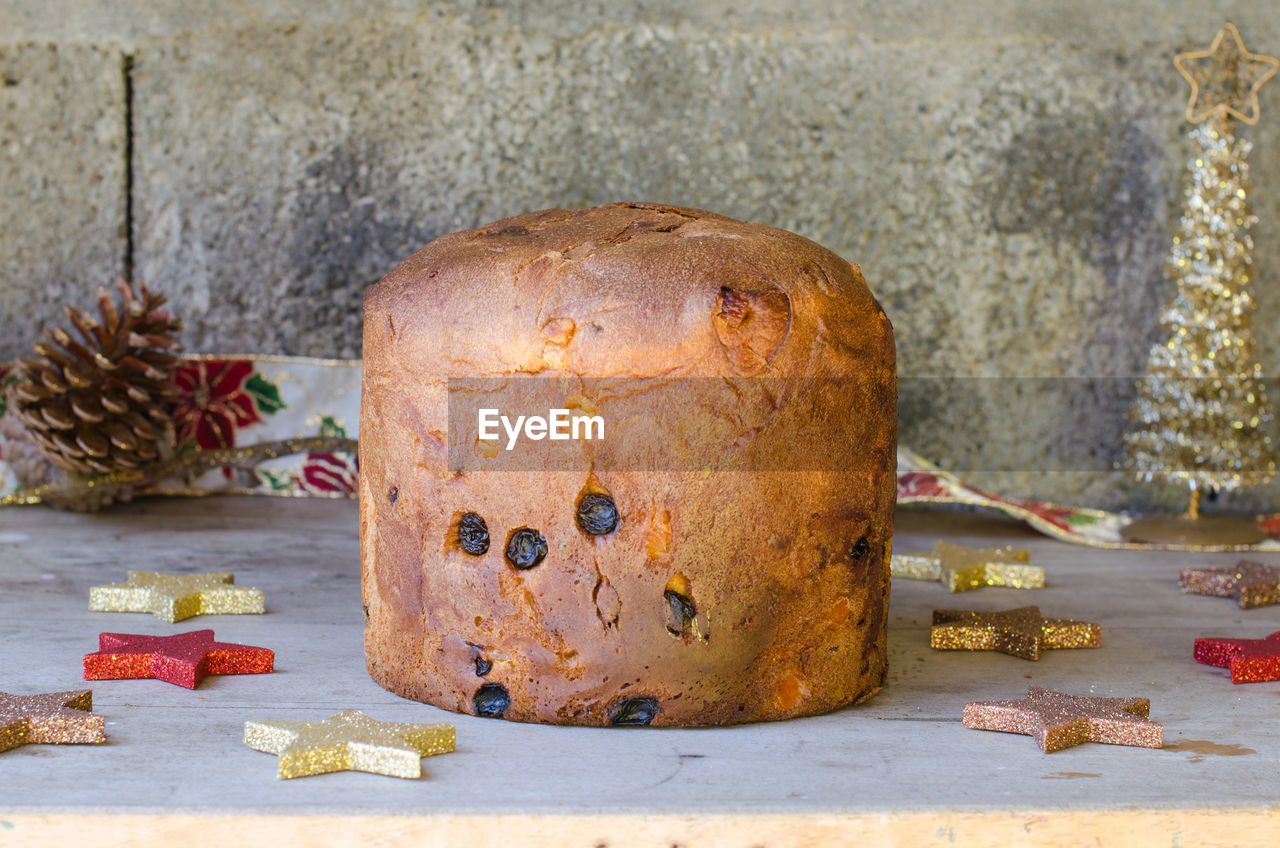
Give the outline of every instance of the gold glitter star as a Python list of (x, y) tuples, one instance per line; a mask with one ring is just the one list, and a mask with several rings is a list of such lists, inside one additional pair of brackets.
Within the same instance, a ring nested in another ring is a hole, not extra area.
[(346, 770), (354, 770), (405, 778), (421, 777), (421, 757), (451, 752), (455, 749), (455, 729), (452, 725), (379, 722), (357, 710), (347, 710), (322, 721), (250, 721), (245, 723), (244, 743), (257, 750), (280, 755), (278, 776), (285, 779)]
[(92, 713), (92, 691), (87, 689), (30, 695), (18, 695), (0, 692), (0, 752), (26, 744), (100, 743), (105, 741), (104, 719)]
[(930, 644), (934, 649), (951, 650), (993, 650), (1032, 660), (1038, 660), (1042, 650), (1061, 648), (1091, 648), (1100, 646), (1100, 626), (1092, 622), (1044, 618), (1037, 606), (1028, 606), (1005, 611), (985, 612), (970, 610), (934, 610)]
[(987, 586), (1027, 589), (1042, 588), (1045, 584), (1045, 573), (1042, 567), (1028, 564), (1030, 551), (1026, 549), (1014, 549), (1010, 547), (987, 549), (973, 548), (937, 541), (934, 553), (891, 555), (890, 568), (893, 577), (939, 581), (952, 592), (967, 591)]
[(1192, 89), (1186, 112), (1187, 121), (1198, 123), (1215, 116), (1236, 118), (1248, 124), (1254, 124), (1258, 121), (1259, 106), (1257, 93), (1261, 86), (1275, 74), (1280, 65), (1280, 60), (1270, 56), (1249, 53), (1244, 47), (1239, 32), (1233, 24), (1227, 22), (1218, 33), (1208, 50), (1180, 53), (1175, 58), (1175, 66), (1191, 85)]
[(1043, 752), (1049, 753), (1086, 742), (1157, 748), (1162, 748), (1162, 725), (1149, 720), (1149, 699), (1076, 696), (1030, 686), (1024, 699), (968, 703), (963, 707), (962, 720), (966, 728), (1032, 735)]
[(95, 611), (122, 612), (149, 612), (168, 622), (174, 622), (201, 614), (260, 614), (265, 612), (263, 593), (257, 589), (233, 585), (234, 575), (228, 572), (187, 575), (172, 575), (140, 571), (129, 571), (127, 582), (91, 587), (89, 609)]

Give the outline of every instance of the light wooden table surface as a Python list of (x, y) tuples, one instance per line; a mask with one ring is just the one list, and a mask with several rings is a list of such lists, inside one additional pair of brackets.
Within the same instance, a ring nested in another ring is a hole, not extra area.
[[(0, 847), (43, 845), (526, 845), (585, 848), (833, 845), (1280, 845), (1280, 682), (1233, 686), (1226, 672), (1191, 661), (1192, 640), (1199, 635), (1261, 636), (1280, 629), (1280, 606), (1241, 612), (1231, 601), (1180, 594), (1175, 584), (1178, 570), (1193, 564), (1233, 563), (1237, 556), (1099, 551), (1059, 543), (987, 515), (901, 510), (895, 547), (904, 553), (931, 547), (934, 540), (1027, 546), (1048, 571), (1049, 587), (1038, 591), (989, 589), (954, 596), (935, 584), (897, 580), (892, 593), (889, 684), (871, 703), (826, 716), (772, 724), (708, 730), (593, 729), (532, 726), (456, 715), (398, 698), (372, 683), (363, 670), (356, 507), (352, 502), (213, 498), (140, 502), (92, 517), (24, 507), (0, 510), (0, 690), (23, 693), (93, 687), (95, 710), (105, 716), (109, 743), (99, 746), (29, 745), (0, 754)], [(346, 772), (286, 781), (276, 778), (276, 759), (241, 744), (247, 719), (318, 719), (351, 707), (390, 721), (456, 723), (458, 752), (424, 760), (421, 781)], [(1163, 751), (1089, 744), (1045, 756), (1029, 737), (965, 730), (959, 719), (968, 700), (1022, 697), (1028, 683), (1080, 694), (1147, 696), (1166, 733)], [(272, 675), (211, 677), (195, 691), (152, 680), (83, 682), (79, 670), (100, 631), (168, 634), (209, 626), (219, 639), (275, 649), (278, 670)], [(204, 616), (171, 625), (149, 616), (88, 612), (89, 586), (123, 579), (128, 568), (178, 572), (224, 570), (267, 593), (266, 616)], [(927, 643), (932, 608), (1000, 609), (1035, 603), (1047, 615), (1095, 620), (1104, 628), (1102, 649), (1052, 651), (1035, 663), (995, 653), (934, 652)]]

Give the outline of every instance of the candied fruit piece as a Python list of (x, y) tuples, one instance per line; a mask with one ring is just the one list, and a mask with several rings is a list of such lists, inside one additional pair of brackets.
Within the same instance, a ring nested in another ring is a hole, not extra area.
[(487, 525), (483, 518), (474, 512), (468, 512), (463, 514), (458, 523), (457, 530), (459, 545), (463, 551), (473, 556), (480, 556), (486, 553), (489, 547), (490, 539)]
[(595, 400), (580, 393), (574, 393), (565, 403), (565, 407), (570, 410), (576, 415), (595, 416), (598, 411), (597, 405)]
[(774, 703), (780, 709), (788, 712), (795, 709), (808, 698), (810, 691), (809, 687), (802, 677), (794, 673), (790, 673), (782, 679), (775, 690)]
[(681, 572), (676, 572), (668, 581), (665, 587), (665, 591), (677, 593), (687, 596), (692, 596), (691, 584), (687, 577)]
[(672, 533), (670, 510), (663, 509), (656, 513), (646, 533), (646, 552), (650, 558), (656, 558), (667, 555), (671, 549)]
[(548, 543), (541, 533), (536, 530), (525, 527), (513, 532), (506, 547), (505, 554), (508, 561), (516, 568), (522, 570), (530, 569), (536, 566), (544, 559), (548, 552)]

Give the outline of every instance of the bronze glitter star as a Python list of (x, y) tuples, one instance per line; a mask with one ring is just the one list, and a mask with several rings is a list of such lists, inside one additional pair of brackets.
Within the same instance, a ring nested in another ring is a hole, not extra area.
[(1183, 592), (1236, 599), (1241, 610), (1280, 603), (1280, 569), (1255, 562), (1242, 560), (1233, 569), (1186, 569), (1181, 572), (1179, 585)]
[(1162, 748), (1162, 725), (1149, 720), (1149, 699), (1077, 696), (1031, 686), (1025, 699), (966, 703), (961, 717), (966, 728), (1032, 735), (1043, 752), (1048, 753), (1088, 742), (1155, 748)]
[(940, 581), (949, 591), (958, 592), (989, 586), (1024, 589), (1042, 588), (1045, 583), (1045, 573), (1042, 567), (1029, 564), (1029, 550), (1008, 547), (983, 549), (969, 547), (937, 541), (934, 553), (898, 554), (891, 556), (890, 567), (892, 577)]
[(1187, 121), (1198, 123), (1215, 116), (1236, 118), (1248, 124), (1256, 124), (1259, 114), (1258, 89), (1280, 69), (1280, 60), (1270, 56), (1249, 53), (1244, 47), (1239, 33), (1234, 25), (1227, 23), (1218, 33), (1208, 50), (1180, 53), (1175, 58), (1175, 66), (1191, 85), (1192, 89), (1186, 112)]
[(931, 647), (944, 650), (993, 650), (1032, 660), (1038, 660), (1042, 650), (1061, 648), (1092, 648), (1100, 646), (1100, 626), (1092, 622), (1044, 618), (1037, 606), (1028, 606), (1005, 611), (985, 612), (973, 610), (934, 610), (930, 639)]
[(452, 725), (379, 722), (357, 710), (348, 710), (321, 721), (250, 721), (245, 723), (244, 743), (257, 750), (280, 755), (278, 776), (285, 779), (346, 770), (355, 770), (403, 778), (421, 777), (420, 758), (450, 752), (455, 749), (455, 729)]
[(233, 585), (234, 575), (228, 572), (185, 575), (173, 575), (141, 571), (128, 571), (127, 582), (91, 587), (89, 609), (93, 611), (126, 612), (149, 612), (168, 622), (175, 622), (200, 614), (262, 614), (265, 610), (263, 593), (258, 589)]
[(105, 742), (104, 719), (92, 713), (92, 691), (87, 689), (30, 695), (18, 695), (0, 692), (0, 752), (26, 744), (91, 744)]

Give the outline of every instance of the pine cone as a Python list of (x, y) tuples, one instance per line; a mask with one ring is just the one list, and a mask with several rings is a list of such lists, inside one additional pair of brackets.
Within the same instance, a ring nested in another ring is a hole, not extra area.
[[(58, 471), (49, 460), (43, 447), (36, 443), (27, 427), (20, 421), (13, 411), (0, 418), (0, 449), (4, 462), (15, 475), (21, 488), (34, 488), (52, 482)], [(16, 403), (9, 389), (9, 407), (14, 407)]]
[[(3, 449), (4, 462), (15, 475), (21, 490), (43, 489), (40, 501), (56, 508), (85, 512), (93, 512), (115, 503), (129, 502), (133, 494), (133, 486), (128, 484), (81, 486), (75, 484), (85, 476), (58, 468), (50, 461), (46, 450), (33, 440), (30, 430), (11, 412), (0, 417), (0, 445)], [(10, 398), (10, 409), (14, 405)]]
[(166, 298), (139, 284), (139, 295), (123, 279), (116, 281), (123, 300), (118, 310), (105, 290), (98, 291), (99, 321), (83, 311), (63, 307), (80, 340), (60, 327), (45, 332), (45, 339), (34, 344), (38, 358), (19, 360), (16, 372), (20, 380), (11, 387), (16, 413), (51, 462), (75, 473), (91, 475), (139, 468), (158, 461), (171, 447), (171, 422), (175, 390), (169, 378), (178, 361), (176, 336), (182, 323), (167, 310), (161, 308)]

